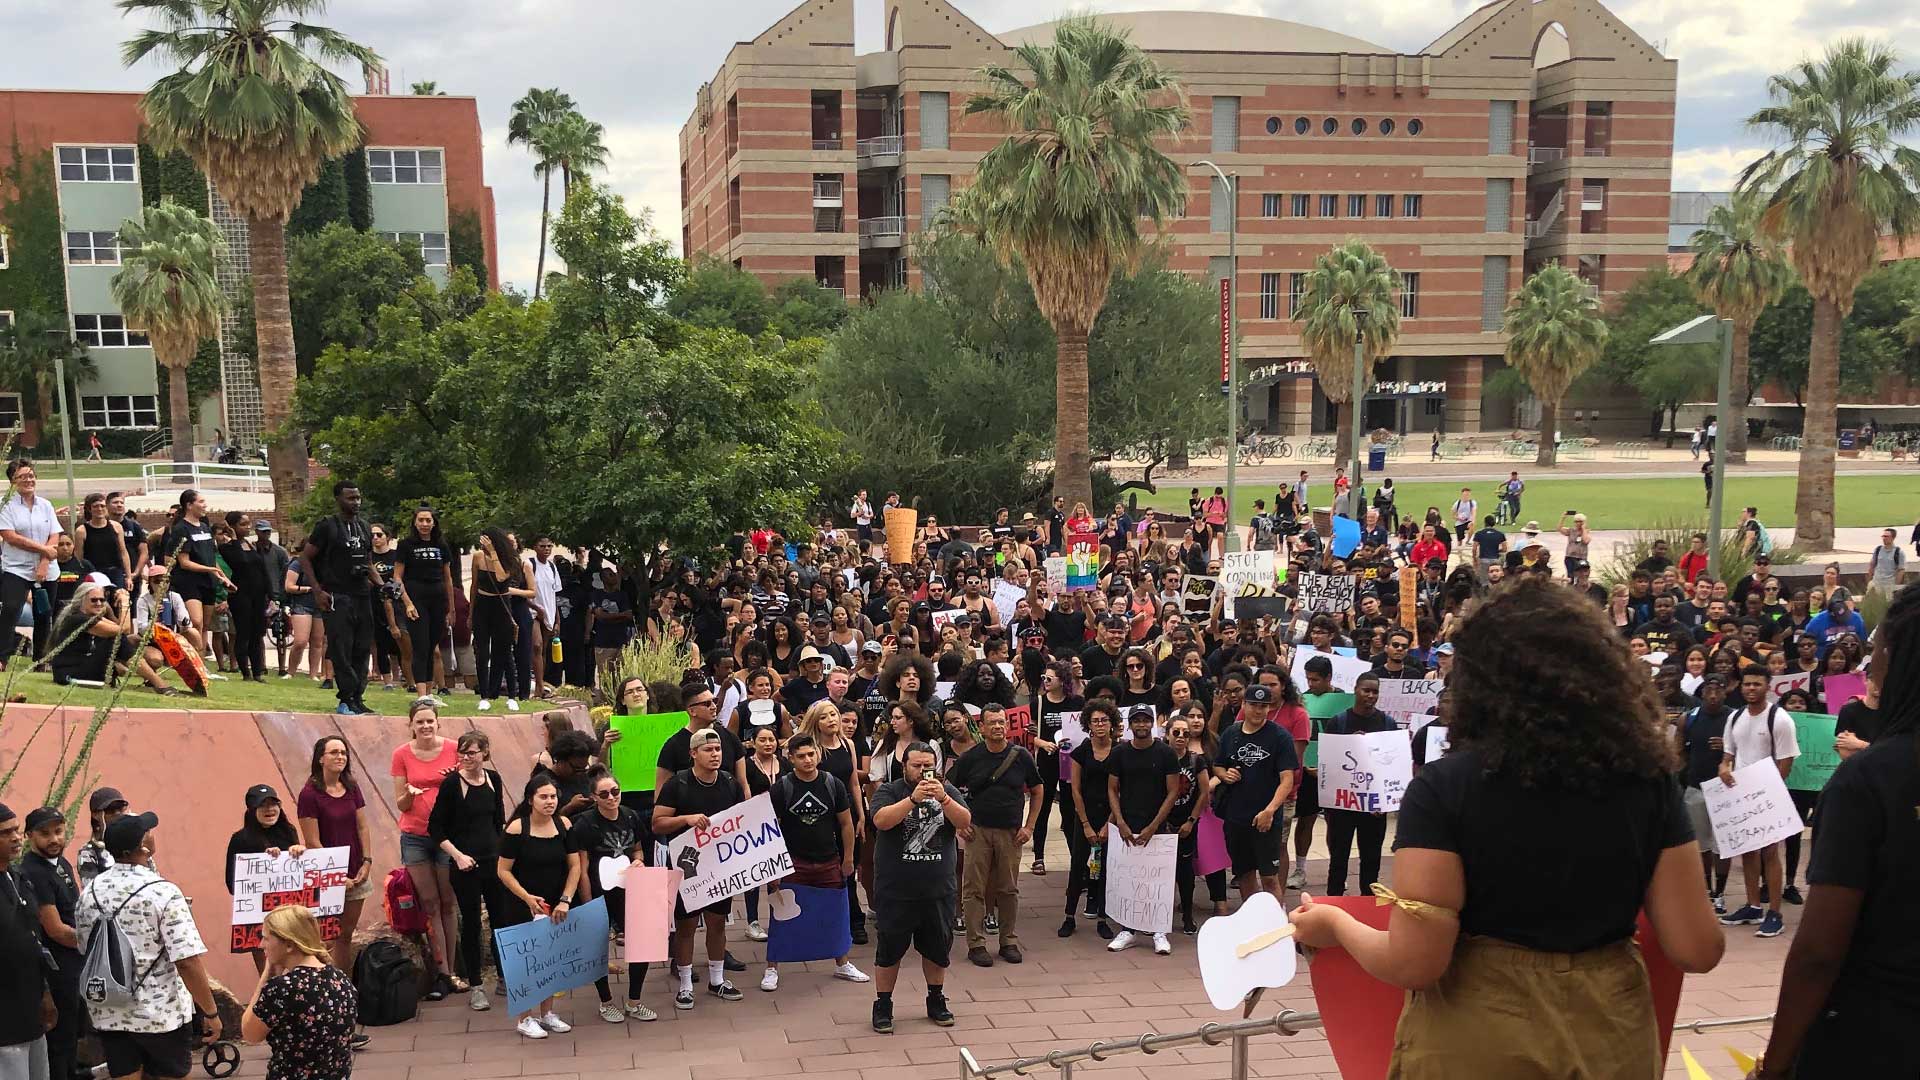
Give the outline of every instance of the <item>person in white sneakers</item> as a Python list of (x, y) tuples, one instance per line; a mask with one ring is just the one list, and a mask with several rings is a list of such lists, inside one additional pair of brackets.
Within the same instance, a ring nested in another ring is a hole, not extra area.
[[(583, 860), (575, 859), (580, 840), (559, 816), (559, 789), (552, 774), (536, 771), (525, 787), (523, 800), (501, 838), (497, 869), (501, 884), (520, 903), (517, 922), (527, 922), (537, 917), (549, 917), (557, 923), (565, 921), (579, 887)], [(516, 1028), (523, 1037), (538, 1039), (572, 1030), (553, 1010), (560, 997), (556, 995), (536, 1004), (518, 1019)]]
[[(692, 767), (674, 773), (656, 794), (651, 827), (656, 841), (669, 842), (690, 828), (709, 828), (711, 814), (718, 814), (744, 800), (734, 773), (722, 771), (723, 745), (721, 733), (707, 726), (691, 733), (686, 745)], [(690, 911), (677, 898), (675, 909), (675, 930), (672, 950), (678, 983), (674, 1007), (683, 1011), (694, 1008), (692, 961), (695, 937), (704, 928), (707, 950), (708, 993), (723, 1001), (736, 1002), (744, 996), (725, 976), (725, 921), (731, 897)], [(711, 694), (706, 695), (705, 705), (711, 705)]]
[[(1772, 760), (1785, 778), (1799, 752), (1796, 724), (1791, 714), (1768, 701), (1769, 677), (1763, 670), (1749, 669), (1741, 674), (1741, 691), (1745, 704), (1726, 721), (1723, 756), (1719, 771), (1720, 780), (1733, 787), (1735, 771), (1754, 762)], [(1740, 856), (1746, 894), (1745, 905), (1720, 919), (1724, 925), (1760, 924), (1755, 936), (1774, 937), (1783, 933), (1784, 925), (1781, 912), (1784, 878), (1783, 843), (1776, 843)], [(1763, 912), (1757, 901), (1767, 905)]]
[[(820, 771), (820, 750), (812, 735), (798, 734), (788, 739), (787, 754), (792, 770), (772, 783), (769, 794), (795, 869), (774, 887), (793, 885), (843, 892), (853, 873), (854, 845), (853, 801), (850, 791), (836, 776)], [(872, 980), (851, 962), (850, 954), (842, 954), (835, 959), (834, 977), (859, 984)], [(771, 992), (779, 988), (778, 964), (769, 960), (763, 974), (760, 990)]]
[[(1128, 716), (1130, 739), (1114, 749), (1108, 778), (1109, 802), (1115, 812), (1111, 821), (1121, 840), (1130, 846), (1143, 846), (1163, 827), (1180, 793), (1180, 762), (1170, 746), (1154, 737), (1155, 711), (1150, 705), (1133, 707)], [(1109, 951), (1120, 952), (1137, 944), (1138, 930), (1123, 926), (1108, 945)], [(1152, 933), (1153, 952), (1160, 955), (1171, 954), (1171, 944), (1167, 933)]]

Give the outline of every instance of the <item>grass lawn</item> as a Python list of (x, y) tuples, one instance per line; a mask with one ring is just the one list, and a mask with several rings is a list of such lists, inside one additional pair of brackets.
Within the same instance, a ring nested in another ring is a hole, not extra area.
[[(323, 690), (309, 677), (303, 675), (283, 680), (270, 673), (265, 684), (240, 681), (237, 675), (229, 675), (228, 681), (213, 681), (209, 696), (201, 697), (186, 693), (173, 697), (163, 697), (150, 690), (134, 675), (119, 698), (118, 706), (131, 708), (224, 709), (241, 711), (331, 713), (338, 703), (334, 690)], [(10, 695), (25, 695), (27, 702), (93, 708), (109, 700), (115, 691), (108, 689), (54, 685), (50, 673), (26, 671), (17, 675), (0, 673), (0, 682)], [(404, 716), (413, 696), (410, 690), (384, 691), (376, 680), (366, 695), (367, 704), (383, 715)], [(454, 698), (454, 712), (471, 712), (475, 697), (460, 694)], [(170, 671), (161, 672), (170, 684), (181, 688), (178, 677)], [(529, 704), (522, 709), (538, 710)]]
[[(140, 459), (111, 459), (99, 462), (76, 461), (74, 467), (75, 476), (78, 481), (120, 478), (138, 479), (146, 462)], [(58, 460), (39, 459), (34, 462), (39, 479), (43, 486), (63, 484), (66, 473), (64, 464)]]
[[(1652, 476), (1642, 479), (1553, 478), (1528, 480), (1522, 503), (1523, 519), (1538, 519), (1544, 528), (1553, 529), (1564, 509), (1585, 512), (1594, 530), (1635, 530), (1677, 520), (1705, 521), (1704, 486), (1698, 478)], [(1842, 475), (1835, 480), (1838, 527), (1895, 526), (1904, 538), (1920, 509), (1920, 477), (1909, 472)], [(1796, 480), (1791, 476), (1734, 477), (1728, 481), (1724, 506), (1728, 527), (1737, 520), (1740, 507), (1755, 505), (1770, 528), (1792, 527)], [(1451, 522), (1451, 507), (1462, 485), (1457, 481), (1396, 483), (1397, 504), (1402, 514), (1423, 512), (1427, 506), (1439, 506), (1445, 520)], [(1278, 484), (1240, 484), (1236, 487), (1235, 512), (1240, 525), (1251, 515), (1253, 498), (1273, 499)], [(1170, 483), (1141, 503), (1163, 511), (1185, 514), (1188, 485)], [(1501, 469), (1492, 469), (1486, 479), (1470, 484), (1484, 514), (1494, 512)], [(1331, 481), (1318, 478), (1318, 469), (1312, 491), (1314, 504), (1324, 506), (1331, 493)], [(1378, 483), (1378, 475), (1368, 475), (1369, 494)]]

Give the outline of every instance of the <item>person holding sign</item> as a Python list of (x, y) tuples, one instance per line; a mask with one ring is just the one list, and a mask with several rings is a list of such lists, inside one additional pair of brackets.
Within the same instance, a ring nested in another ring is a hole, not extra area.
[[(1161, 830), (1181, 792), (1180, 761), (1169, 746), (1153, 737), (1156, 715), (1152, 706), (1136, 706), (1128, 716), (1130, 740), (1114, 749), (1108, 780), (1108, 803), (1115, 811), (1111, 821), (1124, 843), (1140, 848)], [(1131, 947), (1138, 942), (1135, 929), (1123, 925), (1107, 947), (1115, 953)], [(1153, 951), (1158, 955), (1169, 955), (1172, 947), (1166, 932), (1152, 933)]]
[(926, 1006), (928, 1018), (938, 1026), (951, 1027), (955, 1021), (944, 994), (945, 970), (949, 967), (957, 892), (957, 834), (972, 827), (972, 816), (959, 790), (934, 774), (935, 752), (927, 742), (917, 740), (906, 744), (901, 776), (879, 786), (872, 803), (872, 823), (876, 832), (875, 881), (875, 913), (877, 933), (874, 974), (876, 994), (871, 1023), (876, 1033), (893, 1033), (892, 993), (897, 983), (900, 962), (910, 947), (920, 954), (927, 987)]
[[(575, 895), (583, 905), (596, 896), (604, 896), (610, 924), (623, 939), (625, 931), (626, 895), (623, 887), (603, 884), (602, 860), (625, 858), (634, 866), (647, 866), (646, 834), (636, 811), (623, 804), (621, 787), (616, 779), (601, 766), (595, 766), (591, 776), (592, 811), (575, 816), (570, 831), (581, 864)], [(624, 1023), (629, 1016), (644, 1022), (657, 1020), (657, 1014), (640, 1001), (648, 964), (627, 963), (627, 984), (625, 1009), (613, 1002), (608, 977), (604, 974), (594, 983), (600, 1002), (597, 1015), (607, 1023)]]
[[(1291, 918), (1301, 946), (1345, 949), (1370, 976), (1410, 991), (1399, 1020), (1389, 1073), (1403, 1080), (1455, 1080), (1460, 1077), (1652, 1077), (1661, 1074), (1661, 1043), (1647, 971), (1633, 939), (1644, 906), (1664, 952), (1684, 972), (1703, 972), (1717, 965), (1725, 946), (1701, 881), (1692, 830), (1674, 780), (1679, 758), (1644, 672), (1598, 610), (1578, 592), (1525, 574), (1486, 597), (1456, 629), (1449, 753), (1424, 766), (1407, 788), (1400, 813), (1392, 889), (1374, 890), (1391, 907), (1385, 931), (1365, 926), (1342, 909), (1304, 896)], [(1540, 883), (1555, 882), (1557, 902), (1541, 903)], [(1519, 633), (1528, 634), (1529, 649), (1512, 647)]]
[(428, 820), (429, 837), (451, 861), (451, 886), (458, 908), (460, 931), (456, 973), (468, 986), (470, 1009), (484, 1012), (491, 1006), (482, 984), (482, 905), (492, 925), (506, 925), (510, 914), (496, 863), (506, 822), (504, 781), (490, 765), (490, 739), (480, 731), (468, 731), (456, 740), (458, 767), (442, 780)]
[(341, 934), (331, 945), (333, 966), (348, 972), (352, 968), (352, 938), (367, 897), (373, 893), (372, 864), (367, 854), (371, 846), (364, 797), (352, 773), (348, 743), (337, 734), (317, 738), (312, 751), (309, 780), (298, 796), (296, 811), (304, 847), (346, 847), (349, 851), (348, 868), (349, 878), (340, 922)]
[(1045, 875), (1047, 871), (1044, 855), (1049, 817), (1056, 800), (1061, 805), (1061, 833), (1070, 839), (1075, 834), (1071, 797), (1061, 773), (1060, 755), (1072, 753), (1072, 747), (1060, 743), (1063, 719), (1069, 716), (1077, 719), (1085, 704), (1084, 698), (1073, 692), (1072, 666), (1063, 662), (1045, 663), (1040, 679), (1040, 691), (1032, 703), (1036, 719), (1034, 758), (1042, 778), (1041, 801), (1032, 836), (1033, 859), (1030, 869), (1034, 875)]
[(1212, 766), (1216, 806), (1223, 823), (1232, 874), (1245, 896), (1261, 889), (1283, 899), (1285, 803), (1294, 785), (1299, 763), (1293, 736), (1271, 722), (1271, 713), (1280, 695), (1267, 685), (1258, 683), (1246, 689), (1240, 711), (1240, 722), (1223, 730)]
[(241, 1035), (248, 1043), (267, 1042), (272, 1052), (265, 1075), (273, 1080), (346, 1080), (351, 1074), (357, 998), (350, 976), (327, 963), (329, 952), (314, 914), (304, 906), (290, 905), (267, 912), (261, 924), (261, 950), (265, 958), (260, 981), (241, 1018)]
[[(283, 852), (297, 858), (306, 850), (295, 827), (284, 815), (281, 802), (274, 788), (266, 784), (256, 784), (245, 792), (246, 813), (242, 827), (231, 835), (224, 860), (224, 878), (229, 894), (234, 893), (234, 869), (236, 856), (262, 853), (277, 859)], [(260, 948), (248, 950), (258, 973), (265, 970), (267, 957)]]
[(1703, 676), (1700, 686), (1700, 705), (1687, 712), (1676, 733), (1685, 765), (1683, 798), (1700, 848), (1703, 874), (1716, 914), (1725, 914), (1724, 890), (1729, 876), (1731, 861), (1718, 856), (1705, 797), (1700, 785), (1717, 778), (1724, 751), (1724, 733), (1731, 711), (1724, 704), (1727, 688), (1727, 677), (1717, 672)]
[[(1348, 854), (1356, 833), (1359, 841), (1359, 888), (1363, 894), (1371, 890), (1378, 877), (1386, 826), (1386, 814), (1322, 806), (1326, 817), (1329, 860), (1327, 895), (1344, 896)], [(1355, 735), (1396, 730), (1393, 718), (1375, 708), (1379, 693), (1379, 676), (1371, 672), (1356, 677), (1353, 706), (1320, 724), (1322, 735)]]
[[(693, 765), (676, 773), (656, 793), (652, 824), (654, 837), (660, 842), (670, 841), (690, 829), (705, 829), (711, 825), (709, 817), (742, 802), (744, 795), (735, 775), (722, 771), (723, 740), (721, 731), (704, 728), (691, 733), (686, 746)], [(725, 976), (725, 917), (732, 900), (728, 898), (689, 912), (682, 901), (676, 900), (673, 954), (678, 982), (674, 1007), (683, 1011), (694, 1008), (692, 958), (695, 934), (704, 926), (706, 936), (708, 992), (722, 1001), (740, 1001), (743, 995)], [(691, 714), (700, 693), (696, 691), (686, 701)], [(712, 694), (704, 694), (710, 716)]]
[[(1728, 787), (1734, 786), (1733, 772), (1754, 762), (1772, 760), (1783, 778), (1790, 772), (1793, 758), (1799, 755), (1797, 727), (1788, 711), (1767, 702), (1769, 679), (1764, 670), (1749, 668), (1740, 675), (1740, 689), (1745, 705), (1728, 719), (1719, 777)], [(1726, 925), (1759, 925), (1755, 936), (1776, 937), (1785, 930), (1782, 914), (1784, 871), (1783, 844), (1773, 844), (1740, 856), (1747, 903), (1720, 919)], [(1767, 898), (1764, 912), (1757, 904), (1764, 884)]]
[[(497, 868), (502, 885), (519, 903), (508, 916), (510, 926), (548, 917), (564, 923), (579, 884), (580, 861), (574, 857), (579, 843), (559, 817), (559, 788), (550, 773), (535, 772), (525, 788), (523, 800), (503, 834)], [(572, 1028), (553, 1011), (559, 995), (537, 1003), (517, 1020), (516, 1030), (527, 1039), (545, 1039), (549, 1033), (563, 1034)]]

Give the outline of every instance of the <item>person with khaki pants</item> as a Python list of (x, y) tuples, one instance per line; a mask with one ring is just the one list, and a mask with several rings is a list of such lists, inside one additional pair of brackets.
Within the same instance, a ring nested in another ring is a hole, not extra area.
[(964, 792), (973, 814), (971, 825), (963, 831), (965, 867), (962, 901), (968, 944), (968, 959), (977, 966), (990, 967), (994, 961), (986, 946), (986, 923), (989, 910), (996, 916), (1000, 958), (1010, 963), (1022, 963), (1017, 934), (1017, 868), (1023, 847), (1031, 840), (1042, 802), (1041, 776), (1029, 751), (1009, 743), (1007, 718), (1002, 705), (984, 705), (980, 722), (981, 741), (963, 754), (948, 770), (947, 781)]

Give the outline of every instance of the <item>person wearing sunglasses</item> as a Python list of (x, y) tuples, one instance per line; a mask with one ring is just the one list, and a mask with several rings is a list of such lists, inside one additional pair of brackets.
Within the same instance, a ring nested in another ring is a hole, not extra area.
[(103, 573), (94, 572), (78, 585), (73, 599), (53, 623), (52, 640), (57, 649), (50, 662), (54, 683), (64, 685), (76, 681), (106, 683), (110, 666), (116, 673), (124, 674), (130, 663), (145, 683), (157, 693), (175, 697), (180, 692), (160, 679), (154, 664), (165, 664), (158, 650), (150, 647), (136, 659), (137, 646), (127, 630), (127, 601), (130, 594), (120, 591), (118, 607), (110, 606), (106, 597), (111, 584)]
[[(623, 804), (620, 783), (602, 766), (595, 766), (591, 772), (592, 811), (574, 816), (571, 832), (577, 840), (577, 856), (583, 863), (577, 891), (577, 903), (583, 905), (596, 896), (605, 896), (609, 922), (615, 931), (617, 945), (624, 946), (626, 903), (623, 887), (603, 887), (602, 861), (626, 857), (634, 866), (647, 864), (646, 833), (636, 810)], [(628, 963), (625, 1008), (613, 1002), (609, 977), (603, 974), (594, 984), (599, 998), (598, 1016), (607, 1023), (624, 1023), (629, 1017), (642, 1021), (656, 1021), (657, 1014), (639, 1001), (648, 965)]]
[[(468, 988), (470, 1009), (484, 1012), (491, 1007), (482, 984), (481, 908), (484, 903), (490, 926), (507, 925), (507, 894), (497, 874), (499, 848), (506, 821), (503, 780), (490, 764), (490, 740), (484, 732), (468, 731), (456, 740), (456, 768), (445, 774), (428, 818), (428, 838), (451, 860), (450, 879), (459, 914), (459, 949), (456, 975)], [(495, 969), (500, 970), (496, 952)]]

